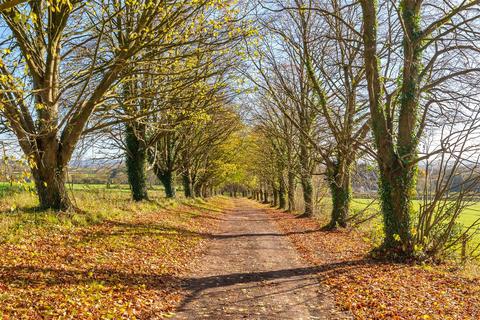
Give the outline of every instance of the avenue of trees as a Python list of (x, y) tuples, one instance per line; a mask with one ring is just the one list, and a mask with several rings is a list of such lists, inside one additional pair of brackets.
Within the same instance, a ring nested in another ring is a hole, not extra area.
[[(440, 258), (472, 238), (479, 225), (461, 226), (458, 221), (463, 210), (478, 199), (479, 156), (480, 40), (480, 0), (357, 0), (270, 0), (266, 1), (170, 0), (26, 0), (0, 1), (0, 110), (2, 126), (16, 141), (30, 172), (41, 209), (74, 210), (67, 186), (69, 162), (82, 151), (77, 147), (87, 141), (100, 141), (102, 148), (122, 151), (133, 201), (149, 200), (147, 174), (152, 171), (164, 188), (166, 197), (175, 198), (182, 189), (184, 197), (205, 197), (221, 192), (246, 195), (293, 212), (301, 210), (301, 217), (314, 217), (322, 184), (327, 186), (331, 209), (326, 229), (347, 228), (354, 214), (352, 181), (358, 168), (370, 168), (378, 185), (378, 198), (385, 238), (378, 252), (397, 258)], [(88, 147), (98, 149), (94, 142)]]
[(352, 176), (359, 165), (375, 168), (378, 185), (378, 199), (384, 227), (384, 241), (378, 252), (397, 258), (437, 258), (455, 250), (473, 236), (478, 228), (478, 221), (469, 226), (460, 225), (459, 218), (463, 210), (477, 201), (478, 159), (478, 107), (480, 71), (478, 67), (480, 45), (478, 29), (480, 10), (479, 1), (442, 1), (404, 0), (400, 1), (292, 0), (266, 2), (256, 10), (256, 23), (261, 36), (255, 47), (248, 47), (251, 62), (245, 72), (256, 91), (252, 95), (254, 130), (260, 150), (264, 150), (269, 156), (258, 156), (251, 170), (257, 170), (258, 182), (253, 196), (287, 209), (296, 207), (295, 199), (276, 202), (295, 190), (295, 182), (287, 184), (287, 180), (299, 181), (302, 189), (305, 217), (314, 215), (312, 182), (320, 175), (328, 186), (332, 210), (328, 229), (348, 226), (351, 216), (358, 214), (351, 211), (352, 191)]
[(148, 199), (145, 181), (147, 161), (165, 185), (169, 196), (174, 195), (170, 179), (177, 166), (164, 162), (175, 161), (181, 163), (182, 171), (192, 188), (189, 194), (201, 190), (210, 181), (202, 174), (216, 157), (213, 145), (218, 141), (224, 141), (237, 125), (231, 93), (232, 69), (237, 64), (236, 45), (252, 31), (241, 21), (238, 8), (228, 2), (218, 1), (100, 1), (52, 0), (15, 2), (10, 8), (5, 1), (1, 12), (2, 20), (1, 95), (2, 115), (11, 133), (15, 135), (29, 165), (41, 208), (67, 210), (73, 207), (65, 186), (68, 165), (80, 140), (89, 135), (112, 131), (114, 126), (120, 126), (124, 144), (128, 174), (134, 200)]

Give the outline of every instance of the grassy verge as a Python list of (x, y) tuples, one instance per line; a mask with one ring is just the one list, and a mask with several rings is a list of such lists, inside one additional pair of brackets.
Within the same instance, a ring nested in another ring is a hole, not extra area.
[[(353, 198), (351, 204), (351, 211), (352, 216), (356, 216), (358, 213), (362, 213), (357, 218), (358, 221), (352, 221), (356, 227), (359, 227), (359, 230), (363, 232), (366, 240), (370, 242), (374, 246), (379, 246), (383, 238), (383, 230), (382, 217), (380, 213), (380, 206), (378, 202), (373, 199), (357, 198)], [(467, 228), (476, 222), (480, 217), (480, 202), (475, 202), (464, 209), (457, 222)], [(331, 198), (325, 197), (319, 204), (319, 218), (321, 223), (327, 224), (331, 210)], [(480, 242), (480, 232), (475, 232), (471, 240), (469, 241), (468, 248), (475, 248)], [(355, 223), (367, 217), (371, 217), (374, 216), (374, 217), (365, 222), (355, 225)], [(422, 205), (420, 201), (414, 200), (414, 206), (418, 209)], [(472, 229), (471, 232), (473, 232), (477, 229)]]
[(97, 190), (97, 192), (79, 191), (74, 194), (77, 203), (86, 213), (70, 215), (59, 215), (53, 212), (37, 212), (33, 210), (35, 203), (34, 196), (24, 192), (15, 192), (0, 201), (0, 319), (33, 319), (56, 318), (91, 319), (147, 318), (163, 314), (168, 315), (182, 298), (181, 275), (189, 270), (193, 257), (200, 252), (209, 234), (219, 221), (217, 217), (229, 204), (229, 200), (219, 197), (208, 200), (183, 200), (175, 201), (162, 199), (159, 194), (152, 193), (152, 201), (141, 203), (130, 202), (126, 193)]

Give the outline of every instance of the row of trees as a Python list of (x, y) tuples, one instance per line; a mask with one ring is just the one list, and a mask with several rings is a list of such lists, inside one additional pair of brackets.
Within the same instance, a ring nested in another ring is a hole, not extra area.
[[(304, 216), (313, 216), (312, 177), (321, 174), (330, 187), (332, 210), (328, 228), (346, 227), (351, 215), (350, 204), (352, 197), (351, 176), (356, 164), (374, 165), (378, 172), (379, 198), (385, 234), (381, 252), (397, 257), (437, 257), (449, 250), (454, 251), (462, 240), (472, 236), (479, 223), (461, 228), (458, 221), (463, 209), (477, 199), (475, 184), (478, 177), (478, 107), (480, 70), (478, 64), (480, 37), (478, 30), (480, 7), (478, 1), (440, 1), (412, 0), (363, 1), (333, 0), (320, 2), (307, 0), (270, 1), (257, 12), (257, 25), (262, 36), (257, 45), (249, 50), (251, 64), (246, 72), (257, 91), (252, 96), (256, 124), (255, 135), (262, 137), (261, 150), (269, 155), (263, 159), (258, 156), (256, 194), (267, 192), (279, 197), (279, 207), (286, 207), (283, 193), (294, 194), (296, 178), (300, 181), (305, 207)], [(468, 181), (451, 193), (453, 180)], [(289, 209), (295, 208), (294, 198), (288, 196)]]
[(182, 176), (186, 196), (205, 193), (208, 188), (218, 184), (219, 171), (226, 159), (219, 151), (220, 147), (241, 125), (233, 102), (235, 81), (232, 71), (239, 62), (239, 43), (253, 33), (240, 16), (239, 6), (229, 1), (204, 0), (200, 1), (126, 0), (103, 1), (59, 0), (40, 0), (36, 1), (5, 1), (0, 7), (2, 29), (0, 67), (1, 115), (8, 130), (15, 135), (29, 165), (41, 206), (46, 209), (67, 210), (73, 208), (65, 184), (68, 165), (80, 141), (89, 136), (107, 137), (125, 151), (128, 175), (134, 201), (147, 199), (146, 170), (152, 169), (163, 184), (168, 197), (175, 197), (174, 172)]
[[(369, 1), (329, 0), (247, 1), (189, 0), (93, 0), (51, 0), (0, 2), (2, 34), (0, 41), (0, 112), (5, 129), (15, 136), (29, 166), (42, 209), (66, 210), (73, 208), (65, 186), (68, 165), (83, 140), (108, 142), (110, 148), (124, 151), (133, 200), (148, 199), (146, 172), (151, 169), (162, 183), (168, 197), (175, 197), (177, 178), (181, 178), (185, 196), (206, 195), (219, 185), (234, 193), (248, 190), (265, 199), (271, 194), (275, 203), (292, 211), (300, 207), (295, 198), (297, 182), (301, 185), (303, 216), (314, 215), (316, 192), (313, 177), (322, 176), (328, 184), (332, 201), (331, 219), (328, 228), (347, 227), (351, 215), (352, 177), (356, 165), (376, 167), (385, 234), (384, 251), (399, 257), (436, 256), (471, 235), (472, 226), (458, 233), (457, 221), (462, 211), (475, 197), (478, 162), (478, 69), (480, 0), (401, 0)], [(239, 101), (237, 88), (245, 89), (239, 77), (246, 77), (252, 85), (242, 97), (242, 105), (250, 105), (253, 125), (246, 135), (236, 105)], [(414, 206), (413, 199), (421, 199), (419, 208)], [(257, 17), (252, 22), (243, 15)], [(463, 181), (461, 188), (451, 184)]]

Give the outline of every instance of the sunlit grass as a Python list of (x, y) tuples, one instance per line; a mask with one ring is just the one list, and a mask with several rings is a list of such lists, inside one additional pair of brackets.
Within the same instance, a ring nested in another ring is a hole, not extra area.
[(28, 185), (1, 183), (0, 188), (0, 241), (16, 241), (26, 234), (34, 232), (46, 232), (50, 229), (66, 229), (90, 225), (102, 222), (106, 219), (114, 219), (129, 215), (141, 214), (168, 208), (172, 208), (183, 202), (191, 206), (195, 205), (213, 210), (213, 204), (200, 202), (196, 200), (178, 200), (166, 199), (162, 190), (158, 187), (149, 190), (149, 201), (135, 202), (131, 200), (129, 191), (127, 186), (106, 189), (105, 185), (76, 185), (74, 190), (70, 190), (71, 201), (81, 210), (77, 212), (59, 213), (47, 210), (38, 210), (38, 200), (35, 194)]
[[(365, 241), (372, 242), (372, 246), (378, 246), (382, 242), (384, 234), (383, 230), (382, 217), (380, 210), (380, 205), (379, 200), (363, 198), (353, 198), (351, 204), (351, 216), (356, 218), (351, 222), (361, 231), (366, 235)], [(457, 221), (461, 225), (463, 225), (465, 230), (475, 224), (480, 217), (480, 202), (472, 203), (463, 210)], [(320, 204), (320, 219), (326, 223), (328, 222), (329, 217), (331, 210), (331, 198), (325, 197)], [(478, 225), (468, 231), (473, 234), (472, 238), (468, 243), (468, 248), (475, 248), (480, 242), (480, 232), (478, 232)], [(421, 204), (421, 200), (414, 200), (414, 208), (418, 210)], [(358, 220), (362, 223), (357, 224)]]
[[(361, 198), (353, 198), (351, 204), (351, 209), (353, 214), (357, 213), (361, 211), (365, 210), (365, 214), (373, 214), (378, 211), (380, 217), (380, 205), (378, 200)], [(459, 218), (459, 222), (468, 227), (477, 221), (480, 217), (480, 202), (476, 202), (478, 203), (473, 203), (464, 209)], [(331, 209), (331, 198), (325, 197), (321, 203), (324, 213), (329, 213)], [(420, 200), (414, 200), (414, 205), (417, 211), (421, 204)]]
[(76, 189), (71, 195), (72, 200), (81, 211), (58, 213), (51, 211), (41, 211), (36, 208), (38, 204), (35, 194), (24, 190), (9, 188), (0, 199), (0, 262), (2, 270), (0, 301), (0, 319), (38, 318), (111, 319), (136, 318), (132, 315), (142, 310), (157, 313), (170, 312), (177, 303), (181, 293), (179, 274), (189, 268), (189, 264), (219, 220), (220, 210), (231, 205), (229, 199), (222, 197), (204, 199), (182, 199), (180, 192), (177, 200), (165, 199), (162, 190), (149, 190), (150, 201), (135, 202), (130, 200), (130, 194), (124, 190), (99, 188), (93, 189)]

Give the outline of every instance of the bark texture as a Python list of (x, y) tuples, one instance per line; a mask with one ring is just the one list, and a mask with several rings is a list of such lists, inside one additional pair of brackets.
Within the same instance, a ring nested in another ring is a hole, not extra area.
[(126, 164), (129, 184), (131, 189), (132, 199), (136, 201), (148, 200), (148, 195), (146, 177), (146, 171), (147, 151), (144, 146), (144, 142), (137, 136), (138, 132), (134, 125), (128, 124), (126, 126)]

